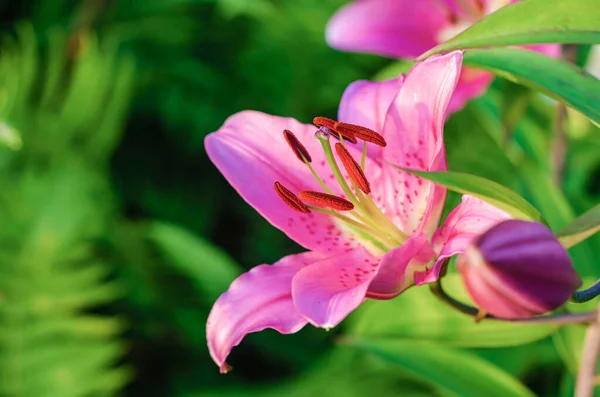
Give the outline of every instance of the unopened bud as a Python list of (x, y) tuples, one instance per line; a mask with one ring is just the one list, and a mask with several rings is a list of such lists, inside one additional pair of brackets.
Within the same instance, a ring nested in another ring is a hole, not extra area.
[(500, 318), (511, 319), (526, 318), (552, 311), (564, 304), (582, 283), (574, 268), (566, 250), (560, 243), (549, 228), (539, 223), (513, 219), (500, 223), (479, 236), (473, 244), (458, 258), (457, 265), (470, 296), (482, 311)]

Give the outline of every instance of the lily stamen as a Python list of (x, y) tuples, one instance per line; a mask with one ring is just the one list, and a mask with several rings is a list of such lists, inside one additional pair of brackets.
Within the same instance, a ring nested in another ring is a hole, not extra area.
[(337, 196), (329, 194), (319, 192), (311, 191), (300, 191), (297, 196), (302, 200), (314, 205), (328, 208), (339, 211), (350, 211), (354, 209), (354, 205), (349, 201)]
[(343, 145), (339, 143), (336, 143), (335, 147), (338, 155), (344, 167), (353, 183), (362, 191), (366, 194), (368, 194), (371, 192), (370, 188), (370, 184), (365, 175), (363, 171), (359, 165), (354, 159)]
[(306, 148), (304, 146), (292, 132), (286, 129), (282, 132), (286, 141), (298, 159), (304, 162), (311, 163), (312, 159)]
[(385, 147), (387, 144), (385, 140), (381, 135), (374, 131), (368, 128), (352, 124), (341, 122), (337, 122), (334, 127), (335, 131), (341, 134), (347, 135), (351, 135), (356, 138), (363, 140), (363, 141), (372, 143), (378, 146)]
[[(311, 164), (311, 156), (306, 148), (293, 133), (287, 129), (283, 131), (284, 137), (296, 157), (303, 161), (326, 193), (311, 191), (301, 191), (296, 195), (278, 183), (275, 188), (279, 195), (289, 207), (296, 211), (305, 213), (311, 210), (322, 212), (326, 211), (342, 221), (362, 238), (370, 241), (379, 248), (387, 246), (401, 244), (407, 237), (379, 208), (370, 198), (371, 186), (364, 172), (364, 163), (366, 163), (366, 142), (382, 146), (386, 145), (385, 139), (374, 131), (367, 128), (352, 124), (340, 122), (323, 117), (317, 117), (312, 121), (320, 128), (314, 135), (320, 141), (327, 160), (336, 180), (347, 198), (340, 197), (331, 190), (319, 176)], [(361, 162), (362, 166), (354, 159), (344, 144), (345, 139), (356, 144), (357, 138), (364, 139)], [(334, 136), (340, 140), (335, 146), (336, 152), (348, 176), (348, 180), (343, 176), (335, 158), (329, 140), (329, 136)], [(342, 215), (338, 212), (350, 212), (348, 216)]]
[(343, 142), (344, 139), (354, 144), (358, 142), (353, 132), (349, 129), (344, 129), (343, 131), (339, 131), (336, 127), (338, 123), (337, 121), (324, 117), (318, 117), (313, 118), (313, 123), (321, 129), (325, 131), (330, 135), (339, 140)]
[(289, 207), (298, 212), (305, 213), (310, 213), (310, 209), (293, 193), (282, 185), (280, 182), (276, 181), (274, 184), (274, 188), (276, 192), (279, 196)]

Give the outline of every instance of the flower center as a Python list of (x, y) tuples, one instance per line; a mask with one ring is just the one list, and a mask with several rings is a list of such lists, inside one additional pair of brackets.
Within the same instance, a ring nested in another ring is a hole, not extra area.
[[(303, 213), (314, 211), (324, 213), (335, 218), (348, 230), (362, 240), (385, 252), (402, 244), (407, 237), (391, 220), (387, 218), (370, 197), (371, 186), (364, 172), (365, 168), (368, 143), (386, 147), (385, 139), (377, 133), (367, 128), (322, 117), (317, 117), (312, 121), (319, 127), (314, 136), (319, 140), (328, 165), (334, 175), (334, 179), (343, 192), (345, 197), (336, 196), (333, 191), (318, 174), (311, 164), (312, 159), (306, 148), (290, 130), (283, 130), (284, 138), (297, 158), (305, 164), (323, 190), (323, 192), (309, 191), (300, 191), (296, 195), (277, 181), (274, 186), (278, 195), (291, 209)], [(357, 143), (359, 139), (363, 141), (363, 146), (360, 164), (355, 160), (345, 146), (345, 142)], [(330, 137), (336, 138), (335, 151), (348, 177), (344, 177), (333, 152)]]

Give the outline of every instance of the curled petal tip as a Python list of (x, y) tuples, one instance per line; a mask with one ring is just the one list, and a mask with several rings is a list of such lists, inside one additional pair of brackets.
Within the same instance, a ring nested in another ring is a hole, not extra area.
[(220, 364), (220, 373), (222, 374), (226, 374), (233, 369), (228, 363), (224, 362), (221, 366)]

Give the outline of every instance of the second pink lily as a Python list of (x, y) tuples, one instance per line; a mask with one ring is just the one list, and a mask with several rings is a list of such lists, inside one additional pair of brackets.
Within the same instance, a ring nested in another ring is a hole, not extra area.
[[(446, 189), (401, 170), (397, 166), (429, 171), (446, 171), (446, 158), (443, 137), (443, 124), (449, 102), (461, 72), (462, 52), (455, 52), (442, 56), (433, 57), (415, 66), (407, 76), (383, 82), (358, 81), (350, 85), (344, 94), (339, 109), (339, 122), (322, 118), (314, 119), (319, 128), (293, 120), (252, 111), (241, 112), (230, 117), (220, 129), (206, 138), (207, 152), (212, 161), (243, 198), (271, 223), (309, 251), (304, 253), (287, 256), (272, 265), (261, 265), (240, 276), (216, 302), (208, 319), (207, 335), (210, 354), (224, 373), (229, 367), (225, 361), (231, 350), (248, 333), (272, 328), (282, 333), (294, 333), (308, 323), (325, 328), (334, 327), (367, 298), (380, 299), (393, 298), (411, 286), (434, 281), (439, 277), (439, 265), (444, 258), (462, 252), (476, 235), (509, 216), (503, 212), (472, 197), (464, 196), (463, 201), (449, 216), (444, 226), (437, 230), (445, 200)], [(332, 137), (342, 138), (332, 147)]]
[[(413, 59), (441, 43), (460, 33), (481, 18), (505, 6), (521, 0), (358, 0), (350, 3), (337, 12), (331, 19), (327, 27), (327, 41), (334, 48), (342, 50), (372, 53), (397, 58)], [(460, 110), (469, 100), (484, 93), (493, 79), (493, 73), (464, 68), (456, 90), (449, 106), (449, 112)], [(559, 56), (560, 48), (557, 44), (531, 46), (527, 48), (555, 57)]]

